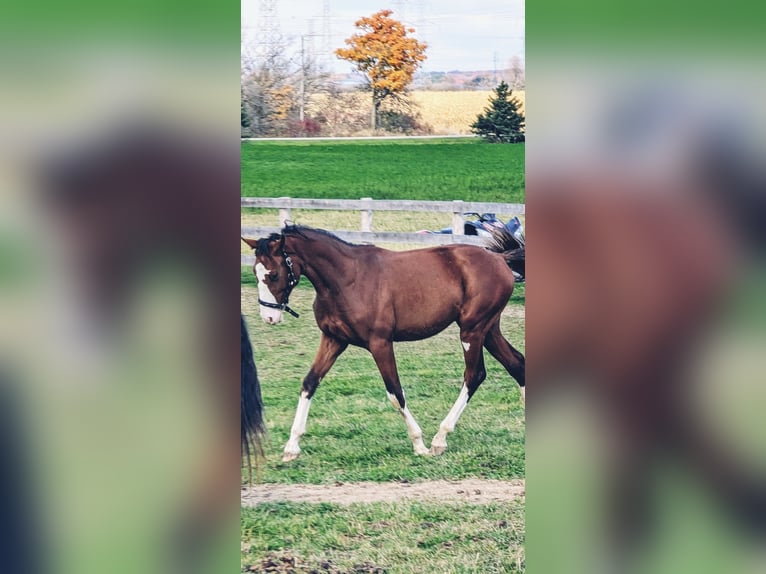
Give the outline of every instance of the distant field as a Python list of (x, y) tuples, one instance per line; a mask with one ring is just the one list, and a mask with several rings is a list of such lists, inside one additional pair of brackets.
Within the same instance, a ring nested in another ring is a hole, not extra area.
[(525, 151), (524, 144), (490, 144), (477, 140), (438, 140), (317, 141), (243, 142), (241, 148), (241, 192), (243, 196), (260, 197), (295, 197), (352, 199), (366, 197), (377, 199), (467, 200), (524, 203), (525, 175), (524, 171)]
[[(477, 115), (481, 113), (488, 104), (492, 91), (416, 91), (412, 93), (412, 99), (418, 106), (423, 122), (432, 128), (434, 134), (444, 135), (449, 134), (471, 134), (470, 126), (476, 119)], [(521, 103), (521, 110), (524, 111), (525, 91), (512, 93)]]
[[(429, 129), (432, 134), (440, 135), (471, 134), (470, 126), (488, 104), (492, 89), (481, 91), (413, 91), (410, 98), (419, 113), (419, 122)], [(342, 93), (342, 110), (336, 109), (334, 113), (328, 114), (327, 110), (330, 105), (327, 95), (319, 94), (312, 97), (308, 104), (307, 111), (309, 115), (328, 115), (335, 119), (331, 123), (344, 134), (369, 135), (369, 123), (370, 97), (366, 92)], [(512, 92), (521, 104), (521, 110), (524, 111), (525, 91)]]

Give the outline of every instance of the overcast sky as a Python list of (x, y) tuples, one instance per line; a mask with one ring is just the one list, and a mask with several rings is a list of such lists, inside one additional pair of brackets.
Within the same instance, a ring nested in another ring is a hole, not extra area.
[[(514, 54), (524, 58), (524, 0), (518, 0), (353, 0), (330, 0), (331, 46), (333, 50), (344, 45), (343, 40), (356, 32), (353, 23), (362, 16), (368, 16), (383, 8), (394, 9), (394, 17), (402, 18), (401, 7), (405, 22), (416, 29), (415, 36), (428, 43), (427, 59), (422, 68), (427, 71), (472, 70), (492, 70), (496, 62), (498, 68), (505, 68)], [(323, 0), (277, 0), (277, 14), (281, 35), (299, 46), (301, 35), (321, 34), (323, 29), (322, 13)], [(258, 24), (259, 0), (242, 0), (242, 30), (246, 43), (252, 45), (255, 41)], [(351, 71), (352, 65), (332, 57), (333, 71), (344, 72)], [(319, 51), (324, 43), (321, 37), (311, 39), (307, 37), (305, 41), (307, 46), (313, 41), (314, 49)]]

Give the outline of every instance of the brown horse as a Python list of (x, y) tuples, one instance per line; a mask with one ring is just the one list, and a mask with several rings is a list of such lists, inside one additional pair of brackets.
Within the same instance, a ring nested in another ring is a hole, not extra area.
[[(368, 245), (353, 245), (324, 230), (300, 226), (287, 226), (281, 232), (259, 240), (242, 239), (256, 251), (254, 270), (258, 280), (261, 317), (269, 324), (280, 323), (283, 309), (297, 316), (288, 306), (289, 293), (304, 274), (316, 289), (315, 318), (322, 333), (318, 353), (304, 381), (290, 438), (285, 448), (283, 461), (293, 460), (300, 455), (299, 439), (304, 433), (311, 400), (320, 382), (349, 344), (364, 348), (371, 353), (384, 380), (389, 399), (404, 418), (416, 455), (441, 454), (447, 447), (446, 436), (453, 430), (466, 405), (485, 378), (483, 347), (502, 364), (524, 391), (524, 357), (500, 333), (500, 316), (513, 291), (514, 281), (510, 266), (516, 265), (522, 253), (507, 250), (501, 237), (492, 247), (494, 253), (477, 246), (453, 245), (401, 252), (395, 252)], [(441, 424), (429, 450), (424, 444), (421, 429), (407, 407), (396, 366), (393, 342), (425, 339), (440, 332), (453, 322), (458, 323), (465, 362), (464, 384), (457, 400)]]

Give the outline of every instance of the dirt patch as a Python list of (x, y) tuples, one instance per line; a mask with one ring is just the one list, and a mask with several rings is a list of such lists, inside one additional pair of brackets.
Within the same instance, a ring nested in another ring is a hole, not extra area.
[(285, 553), (270, 553), (258, 563), (247, 566), (243, 572), (251, 572), (281, 574), (388, 574), (386, 569), (368, 562), (357, 564), (350, 568), (342, 569), (335, 565), (331, 559), (320, 560), (313, 564), (305, 563), (296, 557)]
[(289, 501), (296, 502), (348, 504), (374, 502), (397, 502), (408, 500), (447, 502), (464, 502), (474, 504), (487, 504), (495, 502), (508, 502), (525, 496), (525, 481), (520, 479), (509, 481), (470, 479), (455, 481), (439, 480), (435, 481), (380, 483), (369, 482), (361, 483), (338, 483), (331, 485), (285, 484), (262, 484), (243, 488), (241, 494), (241, 506), (254, 506), (261, 503)]

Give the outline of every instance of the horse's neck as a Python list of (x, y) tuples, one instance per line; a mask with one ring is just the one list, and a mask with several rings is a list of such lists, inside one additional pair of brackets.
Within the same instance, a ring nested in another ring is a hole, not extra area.
[(351, 251), (352, 247), (338, 242), (330, 238), (312, 240), (297, 240), (290, 243), (289, 248), (297, 254), (302, 264), (304, 275), (311, 281), (320, 296), (325, 290), (337, 293), (342, 284), (348, 282), (354, 272), (354, 259)]

